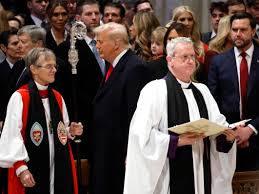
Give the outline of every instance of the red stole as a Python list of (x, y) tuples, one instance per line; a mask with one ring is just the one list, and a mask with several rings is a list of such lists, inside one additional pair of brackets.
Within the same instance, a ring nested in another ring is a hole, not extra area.
[[(25, 164), (27, 163), (24, 161), (17, 161), (14, 165), (14, 167), (8, 169), (8, 194), (25, 194), (25, 189), (21, 182), (19, 178), (16, 174), (16, 169)], [(25, 142), (26, 140), (25, 135), (25, 131), (27, 123), (28, 114), (30, 97), (29, 95), (28, 84), (17, 91), (21, 94), (23, 103), (22, 120), (23, 125), (22, 126), (21, 134)], [(76, 170), (72, 153), (71, 147), (69, 143), (68, 141), (69, 152), (72, 170), (73, 180), (74, 190), (74, 194), (78, 194), (78, 185), (77, 181)], [(62, 98), (60, 94), (56, 90), (52, 90), (58, 103), (58, 104), (62, 114), (63, 110), (62, 103)]]

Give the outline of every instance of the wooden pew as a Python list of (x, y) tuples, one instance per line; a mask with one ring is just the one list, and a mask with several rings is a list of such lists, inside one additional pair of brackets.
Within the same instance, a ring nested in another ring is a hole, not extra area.
[(233, 188), (233, 194), (259, 194), (259, 171), (248, 171), (244, 172), (236, 172), (234, 176), (232, 184)]

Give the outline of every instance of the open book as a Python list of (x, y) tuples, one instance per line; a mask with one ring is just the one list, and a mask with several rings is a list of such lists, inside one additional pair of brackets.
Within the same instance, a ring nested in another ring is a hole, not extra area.
[[(186, 123), (167, 129), (178, 134), (186, 133), (187, 132), (204, 133), (205, 136), (209, 136), (221, 133), (229, 127), (221, 125), (218, 124), (203, 118), (200, 119), (195, 121), (194, 121)], [(240, 121), (236, 123), (229, 125), (232, 129), (233, 128), (238, 125), (244, 124), (250, 120), (252, 119), (248, 119), (246, 120)]]

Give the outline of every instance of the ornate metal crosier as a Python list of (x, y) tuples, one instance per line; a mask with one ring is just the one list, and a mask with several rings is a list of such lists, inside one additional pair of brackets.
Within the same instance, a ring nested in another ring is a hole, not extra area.
[(82, 40), (86, 36), (87, 32), (87, 31), (86, 27), (84, 23), (80, 21), (76, 21), (72, 26), (70, 36), (70, 48), (68, 54), (68, 58), (70, 65), (71, 63), (72, 69), (72, 74), (77, 74), (77, 67), (76, 67), (79, 60), (78, 57), (78, 52), (76, 48), (75, 49), (75, 44), (77, 39)]
[[(79, 60), (78, 57), (78, 52), (75, 46), (77, 39), (82, 40), (83, 40), (86, 35), (87, 35), (87, 31), (86, 27), (84, 23), (80, 21), (76, 21), (72, 26), (70, 36), (70, 48), (68, 54), (68, 60), (72, 67), (72, 75), (77, 75), (77, 64)], [(76, 99), (76, 91), (74, 91), (74, 101), (74, 106), (77, 106)], [(81, 140), (77, 138), (73, 141), (76, 143), (80, 143), (81, 141)], [(74, 85), (74, 90), (75, 90), (76, 87)], [(77, 110), (75, 111), (77, 112)], [(77, 115), (77, 113), (75, 114)]]
[[(76, 82), (77, 76), (77, 64), (79, 60), (78, 56), (78, 52), (75, 46), (77, 39), (82, 40), (83, 40), (87, 33), (86, 27), (84, 23), (79, 21), (77, 21), (72, 25), (70, 35), (70, 48), (68, 52), (68, 60), (72, 67), (72, 74), (73, 80), (72, 78), (73, 84), (73, 102), (75, 109), (75, 120), (77, 120), (77, 104), (78, 106), (77, 99), (77, 80)], [(81, 143), (81, 139), (79, 138), (75, 138), (74, 141), (76, 143), (77, 161), (77, 175), (79, 187), (79, 194), (83, 193), (82, 189), (82, 185), (81, 162), (79, 144)]]

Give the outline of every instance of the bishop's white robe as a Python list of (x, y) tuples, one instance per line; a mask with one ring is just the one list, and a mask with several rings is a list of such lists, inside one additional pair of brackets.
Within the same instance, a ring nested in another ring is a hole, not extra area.
[[(164, 79), (153, 81), (146, 85), (142, 90), (138, 101), (137, 108), (132, 119), (130, 127), (126, 165), (126, 169), (124, 190), (124, 194), (170, 194), (170, 188), (169, 183), (170, 179), (169, 160), (167, 156), (170, 137), (168, 134), (167, 101), (167, 87)], [(223, 153), (216, 151), (216, 142), (215, 137), (210, 137), (211, 146), (210, 149), (211, 171), (212, 182), (211, 189), (213, 194), (232, 194), (232, 178), (235, 172), (236, 160), (236, 142), (228, 153)], [(203, 161), (203, 139), (192, 145), (195, 188), (195, 194), (204, 194)], [(202, 94), (207, 107), (209, 120), (222, 125), (228, 125), (224, 116), (220, 113), (217, 105), (208, 88), (203, 84), (197, 83), (193, 83)], [(198, 107), (191, 89), (183, 89), (189, 87), (181, 83), (184, 94), (187, 100), (189, 110), (190, 122), (200, 118)]]
[[(0, 167), (7, 168), (13, 167), (13, 164), (18, 161), (29, 161), (29, 157), (21, 134), (22, 126), (23, 125), (22, 120), (23, 104), (22, 97), (20, 93), (16, 91), (11, 97), (8, 104), (6, 117), (4, 125), (2, 134), (0, 140)], [(53, 133), (50, 133), (49, 125), (50, 119), (50, 113), (49, 102), (48, 98), (42, 99), (43, 106), (45, 110), (46, 122), (48, 136), (50, 160), (50, 193), (53, 194), (54, 192), (54, 170), (55, 166), (54, 161), (54, 142)], [(67, 109), (63, 98), (62, 96), (63, 121), (68, 133), (69, 139), (71, 136), (69, 132), (69, 119)], [(18, 175), (28, 167), (23, 165), (16, 170), (16, 174)], [(43, 86), (36, 83), (39, 90), (47, 89), (47, 86)], [(40, 153), (39, 152), (39, 157), (42, 157)]]

